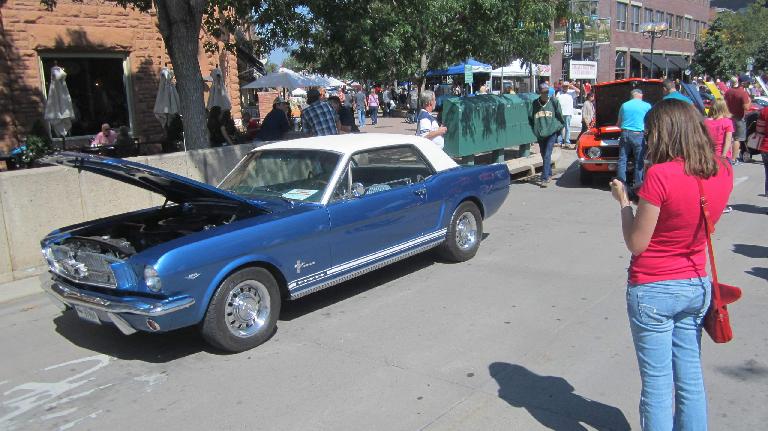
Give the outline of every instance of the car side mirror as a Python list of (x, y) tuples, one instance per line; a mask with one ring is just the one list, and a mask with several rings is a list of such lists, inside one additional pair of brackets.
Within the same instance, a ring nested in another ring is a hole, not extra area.
[(363, 196), (365, 193), (365, 188), (363, 184), (358, 182), (354, 182), (351, 188), (352, 194), (355, 198), (359, 198)]

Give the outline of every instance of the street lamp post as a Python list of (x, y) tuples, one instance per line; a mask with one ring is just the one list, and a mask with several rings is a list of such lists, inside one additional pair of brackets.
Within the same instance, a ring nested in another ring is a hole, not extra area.
[(654, 47), (655, 39), (663, 36), (663, 34), (667, 31), (668, 27), (667, 22), (651, 22), (641, 25), (641, 33), (645, 36), (651, 39), (650, 69), (650, 77), (653, 78), (654, 60)]

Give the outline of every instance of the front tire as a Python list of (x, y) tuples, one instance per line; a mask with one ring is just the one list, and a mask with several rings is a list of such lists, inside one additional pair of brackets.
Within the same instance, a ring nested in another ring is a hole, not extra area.
[(471, 202), (465, 201), (457, 207), (452, 216), (447, 232), (445, 241), (438, 249), (438, 254), (443, 258), (449, 261), (456, 262), (462, 262), (470, 259), (475, 256), (479, 248), (483, 233), (482, 218), (479, 210), (475, 204)]
[(226, 278), (215, 292), (209, 304), (201, 328), (201, 333), (206, 342), (219, 349), (230, 352), (241, 352), (255, 347), (263, 343), (274, 333), (281, 306), (281, 300), (279, 288), (275, 279), (270, 272), (263, 268), (253, 267), (239, 270)]

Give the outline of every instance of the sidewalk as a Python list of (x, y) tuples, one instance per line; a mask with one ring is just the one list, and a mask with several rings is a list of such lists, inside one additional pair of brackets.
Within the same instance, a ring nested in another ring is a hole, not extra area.
[(25, 296), (43, 292), (40, 286), (40, 276), (36, 275), (31, 277), (0, 284), (0, 303), (8, 302)]

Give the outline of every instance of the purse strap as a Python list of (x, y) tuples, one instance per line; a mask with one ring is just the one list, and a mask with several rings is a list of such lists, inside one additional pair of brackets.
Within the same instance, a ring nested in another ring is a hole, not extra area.
[(709, 212), (707, 200), (704, 191), (702, 180), (698, 177), (696, 177), (700, 199), (700, 205), (704, 220), (704, 224), (706, 235), (708, 251), (712, 276), (712, 301), (716, 304), (720, 304), (720, 292), (713, 248), (711, 237), (711, 235), (714, 231), (714, 227), (711, 223), (711, 218)]

